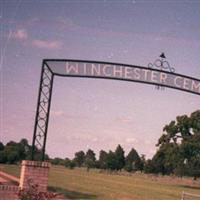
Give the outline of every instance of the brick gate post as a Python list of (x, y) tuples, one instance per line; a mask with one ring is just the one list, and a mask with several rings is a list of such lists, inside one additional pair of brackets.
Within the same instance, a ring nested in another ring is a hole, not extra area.
[(40, 191), (47, 191), (48, 181), (48, 176), (50, 167), (50, 163), (49, 162), (35, 161), (23, 160), (22, 162), (20, 179), (20, 183), (19, 185), (20, 189), (27, 189), (29, 186), (29, 182), (30, 180), (33, 184), (37, 184)]

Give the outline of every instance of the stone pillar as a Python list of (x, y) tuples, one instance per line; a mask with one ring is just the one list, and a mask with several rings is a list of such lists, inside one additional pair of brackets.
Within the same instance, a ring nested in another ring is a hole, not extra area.
[(39, 190), (44, 192), (47, 190), (48, 182), (48, 176), (50, 167), (50, 163), (48, 162), (35, 161), (23, 160), (22, 163), (21, 169), (20, 182), (19, 187), (22, 189), (27, 189), (29, 186), (29, 181), (30, 179), (31, 183), (39, 185), (38, 186)]

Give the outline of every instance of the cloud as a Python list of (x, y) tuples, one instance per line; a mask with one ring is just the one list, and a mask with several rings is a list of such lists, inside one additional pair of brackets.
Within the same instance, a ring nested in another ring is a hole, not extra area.
[(60, 41), (54, 40), (55, 41), (40, 40), (35, 39), (35, 40), (32, 41), (32, 45), (35, 47), (43, 49), (53, 50), (56, 49), (60, 49), (62, 47), (62, 43)]
[(127, 123), (132, 122), (132, 119), (127, 117), (120, 117), (116, 118), (116, 121), (122, 123)]
[(97, 136), (83, 132), (81, 133), (73, 133), (73, 135), (67, 137), (68, 140), (71, 141), (78, 141), (87, 142), (91, 142), (95, 143), (99, 142), (100, 138), (97, 137)]
[(28, 34), (26, 30), (24, 29), (20, 29), (16, 30), (12, 35), (12, 39), (13, 38), (17, 40), (27, 40), (28, 38)]
[[(55, 40), (45, 40), (37, 39), (29, 37), (27, 30), (23, 28), (19, 28), (21, 29), (18, 29), (13, 32), (12, 31), (8, 37), (21, 42), (23, 45), (25, 44), (41, 49), (53, 50), (60, 49), (62, 47), (63, 43), (61, 41)], [(33, 21), (36, 20), (38, 19), (33, 19)]]
[(134, 138), (127, 138), (125, 139), (126, 143), (130, 144), (135, 143), (138, 141)]
[(50, 114), (52, 115), (50, 116), (56, 117), (63, 116), (64, 112), (60, 110), (56, 111), (54, 111), (52, 110)]

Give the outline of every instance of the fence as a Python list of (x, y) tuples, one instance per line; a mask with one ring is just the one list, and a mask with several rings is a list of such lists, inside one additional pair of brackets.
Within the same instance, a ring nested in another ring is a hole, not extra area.
[(183, 192), (182, 191), (182, 196), (181, 200), (200, 200), (200, 195), (194, 194)]

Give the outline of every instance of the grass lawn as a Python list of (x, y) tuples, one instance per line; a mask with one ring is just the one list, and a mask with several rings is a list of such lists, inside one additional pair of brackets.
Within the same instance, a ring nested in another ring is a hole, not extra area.
[[(68, 197), (72, 199), (83, 199), (106, 200), (181, 200), (181, 192), (183, 191), (196, 194), (200, 194), (200, 181), (193, 182), (191, 179), (184, 179), (168, 177), (157, 177), (148, 175), (138, 174), (134, 174), (130, 176), (112, 174), (101, 173), (96, 170), (92, 170), (88, 172), (84, 169), (78, 169), (70, 170), (60, 166), (52, 166), (50, 171), (49, 182), (49, 190), (60, 191)], [(0, 167), (5, 171), (11, 174), (19, 176), (20, 171), (19, 166), (15, 165), (1, 165)]]

